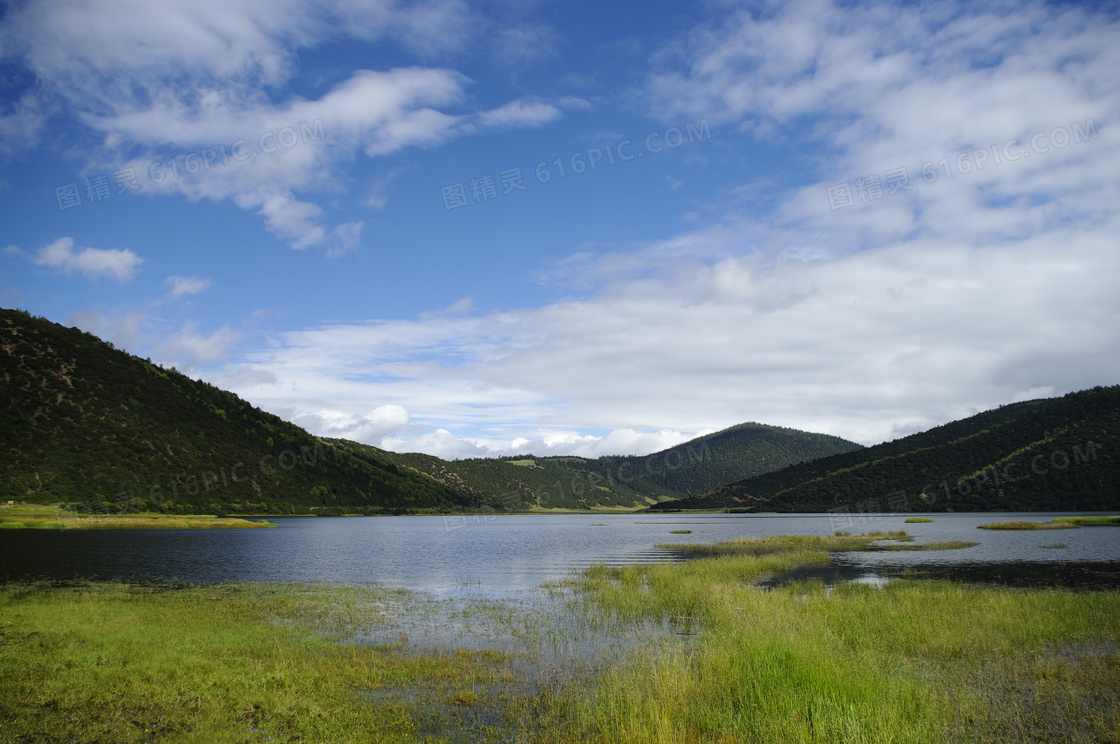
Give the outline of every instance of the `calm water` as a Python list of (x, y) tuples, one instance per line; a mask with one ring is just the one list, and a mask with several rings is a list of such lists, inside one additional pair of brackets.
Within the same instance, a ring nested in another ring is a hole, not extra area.
[[(377, 584), (443, 594), (470, 592), (500, 596), (563, 578), (594, 563), (618, 564), (676, 559), (672, 552), (657, 545), (670, 542), (716, 542), (741, 536), (756, 537), (778, 534), (828, 535), (841, 527), (827, 515), (628, 515), (470, 516), (454, 521), (440, 517), (318, 518), (275, 518), (276, 530), (237, 530), (5, 531), (0, 534), (0, 581), (36, 578), (150, 580), (208, 583), (233, 581)], [(919, 541), (967, 540), (981, 543), (970, 549), (936, 552), (843, 554), (834, 559), (834, 577), (872, 581), (918, 567), (928, 575), (1003, 581), (1027, 577), (1027, 582), (1120, 585), (1120, 527), (1102, 527), (1055, 531), (1007, 532), (976, 529), (979, 524), (1008, 519), (1051, 520), (1056, 514), (934, 514), (930, 524), (904, 524), (905, 516), (866, 516), (842, 527), (855, 533), (904, 529)], [(691, 530), (691, 534), (670, 534), (675, 530)]]

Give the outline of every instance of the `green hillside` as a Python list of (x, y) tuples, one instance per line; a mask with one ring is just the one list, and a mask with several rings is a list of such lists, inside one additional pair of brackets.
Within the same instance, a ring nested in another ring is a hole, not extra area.
[(668, 490), (687, 495), (699, 494), (723, 485), (831, 455), (862, 450), (862, 446), (838, 437), (755, 423), (745, 423), (698, 438), (648, 457), (623, 457), (607, 458), (615, 469), (631, 471)]
[(1037, 400), (1004, 406), (918, 434), (858, 451), (824, 458), (721, 487), (693, 498), (662, 504), (656, 508), (733, 508), (746, 511), (815, 512), (843, 509), (862, 512), (1116, 510), (1120, 507), (1120, 385), (1072, 393), (1060, 398)]
[(8, 402), (0, 424), (0, 497), (36, 503), (79, 503), (90, 510), (155, 510), (173, 513), (237, 512), (287, 513), (343, 507), (391, 511), (458, 506), (467, 502), (463, 495), (439, 483), (375, 458), (357, 458), (291, 424), (258, 409), (230, 393), (117, 350), (89, 334), (16, 311), (0, 310), (0, 354), (4, 397)]
[(594, 507), (628, 507), (651, 504), (699, 492), (755, 474), (836, 453), (861, 449), (860, 445), (835, 437), (752, 423), (732, 427), (647, 456), (619, 456), (595, 458), (522, 456), (462, 460), (449, 462), (428, 455), (392, 453), (344, 440), (326, 440), (359, 457), (381, 457), (403, 468), (426, 474), (455, 490), (469, 495), (473, 502), (511, 509), (542, 508), (584, 509)]
[(645, 457), (514, 457), (450, 461), (423, 454), (400, 454), (346, 440), (319, 438), (220, 389), (122, 352), (89, 334), (17, 311), (0, 310), (0, 355), (4, 396), (9, 400), (0, 429), (0, 498), (31, 503), (65, 503), (93, 511), (160, 511), (170, 513), (396, 513), (420, 511), (632, 508), (697, 493), (744, 477), (860, 447), (838, 438), (757, 424), (743, 424)]

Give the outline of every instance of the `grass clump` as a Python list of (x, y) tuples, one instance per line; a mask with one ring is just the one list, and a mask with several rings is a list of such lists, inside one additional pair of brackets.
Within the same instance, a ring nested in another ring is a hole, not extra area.
[(905, 520), (906, 523), (930, 523), (934, 521), (928, 518), (911, 517)]
[(174, 515), (151, 513), (137, 513), (117, 515), (83, 515), (53, 507), (7, 507), (4, 512), (13, 516), (0, 516), (0, 528), (17, 529), (240, 529), (267, 528), (277, 526), (263, 519), (252, 521), (240, 518), (220, 517), (212, 515)]
[(7, 741), (215, 742), (219, 741), (386, 742), (431, 740), (423, 732), (438, 730), (439, 718), (458, 719), (491, 702), (487, 691), (509, 681), (502, 654), (490, 651), (409, 653), (400, 647), (340, 642), (381, 623), (388, 592), (351, 588), (268, 585), (149, 587), (102, 583), (59, 588), (29, 584), (0, 586), (0, 738)]
[(1044, 741), (1094, 742), (1115, 740), (1120, 710), (1115, 690), (1120, 689), (1120, 592), (1078, 592), (1052, 589), (1021, 591), (958, 584), (893, 581), (881, 588), (845, 583), (827, 590), (821, 581), (800, 582), (765, 590), (756, 585), (764, 578), (795, 566), (828, 562), (827, 547), (851, 548), (857, 538), (806, 538), (782, 537), (711, 546), (706, 557), (684, 563), (589, 569), (580, 580), (589, 612), (636, 623), (687, 617), (699, 631), (685, 642), (644, 650), (592, 682), (594, 695), (568, 699), (567, 735), (556, 741), (624, 742), (913, 743)]
[(1068, 523), (1055, 521), (1050, 523), (1027, 521), (1007, 521), (980, 525), (978, 529), (1001, 530), (1043, 530), (1066, 529), (1075, 529), (1079, 525)]
[(1120, 526), (1120, 516), (1079, 516), (1075, 517), (1059, 517), (1052, 520), (1055, 523), (1069, 524), (1083, 526)]
[(690, 534), (693, 532), (690, 530), (674, 530), (669, 533), (672, 534)]
[(962, 549), (976, 546), (979, 543), (955, 540), (949, 541), (932, 542), (914, 545), (897, 545), (883, 546), (879, 549), (891, 551), (933, 551)]
[(708, 558), (724, 556), (752, 555), (756, 556), (771, 555), (799, 555), (811, 553), (827, 557), (829, 553), (873, 550), (876, 542), (882, 540), (904, 540), (912, 538), (902, 531), (883, 532), (873, 531), (865, 535), (853, 536), (846, 533), (832, 536), (801, 536), (781, 535), (762, 538), (741, 538), (714, 544), (674, 544), (665, 546), (689, 558)]

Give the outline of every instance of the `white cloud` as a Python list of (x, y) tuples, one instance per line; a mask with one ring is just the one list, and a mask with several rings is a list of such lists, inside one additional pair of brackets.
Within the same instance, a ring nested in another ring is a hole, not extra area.
[(212, 280), (208, 277), (204, 278), (175, 276), (171, 276), (166, 279), (166, 283), (172, 287), (167, 297), (172, 299), (203, 292), (211, 286)]
[(126, 281), (130, 279), (143, 260), (129, 249), (106, 249), (82, 248), (75, 251), (73, 238), (62, 237), (40, 248), (33, 260), (37, 265), (50, 267), (68, 273), (76, 271), (88, 277), (110, 276), (120, 281)]
[[(1118, 381), (1120, 262), (1120, 129), (1120, 54), (1116, 21), (1085, 7), (1042, 3), (858, 5), (802, 0), (741, 11), (735, 7), (659, 52), (644, 92), (652, 114), (676, 125), (709, 117), (719, 139), (741, 139), (797, 151), (799, 168), (729, 187), (722, 202), (701, 213), (718, 223), (648, 244), (596, 254), (594, 245), (541, 273), (540, 280), (579, 291), (579, 298), (484, 315), (465, 303), (409, 319), (325, 325), (290, 331), (227, 366), (213, 380), (318, 432), (451, 457), (522, 452), (587, 455), (651, 451), (712, 429), (753, 420), (836, 434), (872, 444), (1003, 403)], [(470, 81), (450, 69), (404, 68), (384, 72), (358, 71), (315, 100), (243, 97), (228, 73), (193, 99), (172, 94), (140, 105), (129, 96), (89, 110), (93, 128), (123, 132), (155, 149), (169, 142), (183, 151), (322, 119), (328, 137), (232, 164), (203, 181), (178, 180), (165, 186), (194, 198), (233, 199), (265, 216), (270, 228), (297, 246), (357, 244), (361, 223), (329, 226), (325, 210), (306, 200), (303, 190), (327, 185), (337, 162), (363, 152), (372, 157), (410, 147), (430, 147), (493, 125), (531, 126), (574, 104), (523, 99), (485, 113), (460, 113)], [(826, 187), (906, 167), (912, 188), (832, 210)], [(280, 32), (262, 31), (261, 43), (245, 41), (238, 74), (285, 81), (290, 57), (270, 54)], [(231, 348), (230, 331), (204, 336), (188, 326), (179, 335), (177, 352), (202, 361), (218, 359)], [(956, 160), (1013, 140), (1026, 156), (963, 173)], [(1095, 136), (1081, 143), (1031, 150), (1029, 139), (1093, 120)], [(380, 5), (366, 8), (371, 29), (386, 27)], [(921, 179), (923, 163), (934, 164), (934, 183)], [(43, 59), (71, 53), (47, 45)]]
[[(696, 233), (627, 255), (587, 261), (586, 273), (599, 289), (587, 299), (477, 317), (434, 314), (418, 320), (328, 326), (285, 334), (275, 348), (255, 353), (229, 371), (264, 370), (277, 382), (235, 388), (269, 410), (330, 408), (358, 414), (363, 406), (400, 405), (424, 432), (385, 438), (381, 445), (449, 454), (460, 450), (444, 435), (425, 434), (441, 427), (484, 452), (595, 453), (642, 450), (671, 440), (644, 443), (611, 433), (602, 444), (583, 439), (588, 431), (676, 432), (684, 437), (750, 420), (826, 432), (870, 443), (951, 420), (1043, 390), (1065, 391), (1114, 382), (1120, 363), (1120, 330), (1092, 320), (1120, 315), (1120, 298), (1114, 291), (1120, 270), (1116, 220), (1092, 230), (1067, 227), (1021, 241), (977, 248), (956, 241), (920, 240), (810, 261), (772, 258), (749, 250), (757, 237), (746, 224)], [(729, 233), (742, 236), (740, 256), (719, 258)], [(636, 279), (629, 269), (633, 262), (647, 269)], [(1056, 255), (1053, 244), (1079, 247)]]
[[(462, 49), (478, 30), (480, 21), (462, 0), (402, 3), (391, 0), (327, 0), (322, 3), (251, 0), (168, 0), (155, 5), (137, 0), (30, 0), (11, 10), (0, 25), (0, 58), (20, 61), (37, 76), (40, 89), (27, 94), (8, 116), (0, 118), (0, 132), (33, 144), (49, 110), (58, 110), (78, 120), (101, 139), (101, 148), (91, 145), (90, 165), (116, 170), (130, 167), (143, 174), (151, 163), (194, 153), (199, 163), (211, 157), (205, 178), (166, 178), (153, 185), (158, 193), (184, 195), (191, 199), (229, 200), (264, 217), (269, 230), (298, 249), (323, 244), (331, 255), (348, 249), (344, 238), (353, 234), (353, 226), (331, 226), (327, 214), (307, 194), (338, 189), (338, 173), (360, 152), (374, 159), (412, 147), (433, 147), (487, 127), (539, 126), (561, 114), (548, 104), (516, 102), (477, 115), (445, 112), (463, 104), (469, 79), (450, 69), (417, 67), (355, 71), (315, 100), (288, 93), (299, 50), (349, 38), (367, 41), (390, 40), (425, 56)], [(247, 160), (231, 160), (235, 142), (241, 141)], [(279, 137), (290, 129), (290, 145)]]
[(0, 109), (0, 155), (7, 155), (33, 149), (39, 144), (41, 130), (47, 118), (46, 105), (33, 95), (27, 94), (12, 103), (10, 114)]
[(154, 356), (168, 364), (172, 364), (183, 370), (189, 370), (225, 359), (234, 345), (242, 339), (243, 335), (225, 325), (208, 334), (198, 333), (196, 323), (187, 322), (179, 331), (161, 338), (154, 346)]
[(145, 313), (130, 311), (108, 315), (92, 310), (75, 310), (68, 315), (67, 324), (92, 334), (105, 341), (112, 343), (118, 348), (137, 354), (145, 341), (145, 335), (142, 330), (147, 320)]
[(535, 127), (556, 120), (562, 116), (562, 112), (554, 106), (540, 102), (514, 101), (496, 109), (478, 114), (477, 121), (483, 128), (498, 128), (530, 126)]
[[(144, 311), (123, 307), (114, 309), (79, 309), (70, 313), (66, 322), (134, 354), (150, 356), (154, 362), (176, 367), (185, 373), (198, 374), (202, 366), (227, 360), (232, 351), (245, 337), (242, 332), (224, 325), (209, 333), (198, 332), (198, 323), (187, 321), (175, 330), (175, 325), (164, 319)], [(245, 382), (270, 382), (276, 380), (263, 370), (245, 370)]]
[(364, 224), (363, 220), (336, 225), (333, 231), (334, 246), (327, 253), (327, 258), (337, 258), (356, 249), (360, 241), (360, 237)]
[[(982, 4), (947, 3), (902, 5), (878, 2), (850, 6), (827, 0), (802, 0), (732, 11), (686, 35), (681, 42), (662, 52), (645, 88), (651, 113), (668, 121), (702, 117), (737, 128), (766, 142), (788, 144), (802, 138), (801, 146), (822, 182), (814, 187), (907, 166), (911, 179), (918, 179), (922, 164), (1018, 138), (1020, 147), (1037, 132), (1095, 119), (1104, 131), (1120, 112), (1120, 80), (1112, 73), (1120, 63), (1120, 48), (1115, 44), (1120, 25), (1114, 17), (1082, 7), (1038, 2)], [(1092, 154), (1070, 148), (1040, 163), (1024, 161), (1013, 167), (997, 167), (993, 160), (965, 181), (964, 189), (994, 188), (993, 198), (1039, 190), (1061, 193), (1069, 184), (1079, 189), (1087, 171), (1112, 182), (1116, 138), (1108, 134), (1109, 146), (1097, 146)], [(1068, 163), (1088, 157), (1096, 161), (1093, 169), (1062, 170)], [(906, 230), (908, 221), (897, 215), (896, 227)]]

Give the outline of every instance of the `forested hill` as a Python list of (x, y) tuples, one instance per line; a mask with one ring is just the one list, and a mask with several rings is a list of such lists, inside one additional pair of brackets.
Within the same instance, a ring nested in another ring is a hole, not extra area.
[(191, 513), (391, 513), (472, 509), (499, 511), (550, 508), (634, 507), (696, 493), (742, 478), (860, 446), (833, 437), (756, 424), (743, 424), (648, 456), (598, 458), (526, 456), (449, 462), (423, 454), (400, 454), (345, 440), (320, 438), (211, 385), (120, 351), (91, 335), (20, 311), (0, 309), (0, 391), (8, 402), (0, 428), (0, 499), (39, 503), (69, 503), (81, 508), (111, 511), (144, 510)]
[(369, 446), (341, 440), (327, 440), (359, 457), (383, 457), (399, 466), (424, 473), (484, 504), (489, 503), (580, 509), (595, 506), (627, 506), (647, 504), (699, 492), (755, 474), (839, 452), (861, 449), (860, 445), (830, 436), (752, 423), (740, 425), (645, 456), (587, 458), (522, 456), (463, 460), (448, 462), (428, 455), (388, 453)]
[(467, 502), (465, 496), (432, 479), (385, 462), (356, 458), (273, 415), (259, 410), (233, 394), (117, 350), (92, 335), (17, 311), (0, 310), (0, 363), (5, 410), (0, 430), (0, 493), (5, 499), (44, 503), (81, 503), (84, 507), (114, 511), (136, 509), (191, 513), (275, 513), (306, 512), (310, 507), (400, 511), (408, 509), (450, 507)]
[(835, 455), (724, 486), (693, 498), (661, 504), (654, 508), (733, 508), (737, 510), (767, 512), (820, 512), (838, 509), (867, 512), (1078, 510), (1120, 510), (1120, 385), (1004, 406), (911, 436), (850, 453)]
[(630, 457), (600, 458), (618, 469), (630, 468), (652, 482), (669, 490), (688, 495), (703, 493), (723, 485), (835, 454), (861, 451), (863, 446), (838, 437), (755, 423), (745, 423), (695, 439), (657, 454), (654, 458)]

